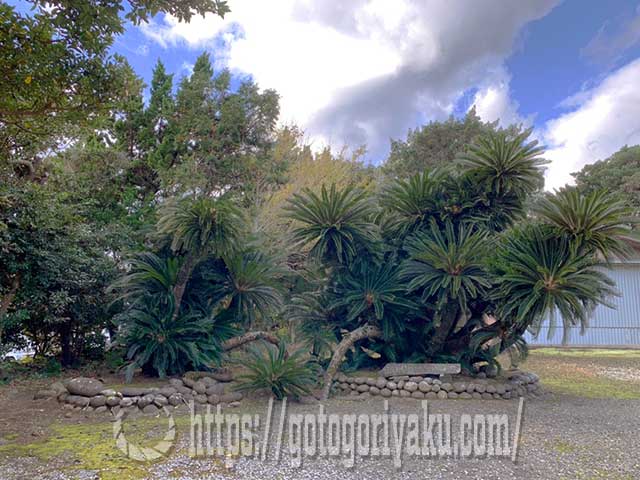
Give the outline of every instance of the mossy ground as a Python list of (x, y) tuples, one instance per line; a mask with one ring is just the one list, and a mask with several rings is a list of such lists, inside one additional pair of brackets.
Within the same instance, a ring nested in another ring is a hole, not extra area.
[[(149, 468), (152, 462), (143, 462), (130, 459), (117, 447), (114, 438), (114, 423), (110, 422), (75, 424), (68, 425), (56, 424), (52, 425), (46, 438), (32, 443), (10, 443), (0, 446), (0, 456), (26, 456), (35, 457), (44, 462), (63, 462), (62, 470), (69, 473), (80, 470), (97, 471), (101, 480), (135, 480), (147, 477)], [(140, 447), (152, 447), (160, 441), (166, 432), (167, 424), (163, 417), (156, 418), (141, 418), (124, 421), (123, 428), (128, 441)], [(176, 417), (176, 424), (186, 423), (186, 417)], [(178, 428), (178, 435), (185, 429)], [(5, 435), (4, 440), (11, 440)]]

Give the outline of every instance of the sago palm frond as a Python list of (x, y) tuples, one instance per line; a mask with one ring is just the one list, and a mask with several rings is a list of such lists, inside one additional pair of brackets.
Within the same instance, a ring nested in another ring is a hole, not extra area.
[(486, 184), (491, 191), (497, 194), (502, 194), (506, 192), (515, 192), (525, 195), (538, 189), (543, 185), (542, 167), (548, 162), (540, 157), (544, 149), (537, 145), (537, 141), (526, 142), (532, 130), (529, 129), (513, 137), (503, 130), (479, 137), (466, 151), (459, 156), (458, 161), (462, 167), (475, 173), (480, 181)]
[(606, 192), (602, 190), (583, 195), (575, 188), (565, 188), (553, 194), (547, 194), (534, 209), (537, 214), (544, 222), (556, 227), (566, 234), (570, 235), (578, 249), (586, 253), (593, 251), (608, 259), (613, 255), (624, 257), (628, 256), (631, 250), (629, 244), (631, 229), (630, 220), (631, 210)]
[(171, 247), (173, 251), (194, 255), (207, 252), (214, 252), (219, 255), (232, 251), (237, 245), (244, 223), (242, 212), (233, 204), (224, 198), (218, 199), (206, 197), (195, 199), (188, 198), (172, 202), (164, 208), (158, 221), (158, 232), (171, 238)]
[(128, 348), (127, 355), (131, 362), (127, 369), (127, 381), (130, 381), (136, 367), (150, 368), (161, 377), (173, 374), (179, 374), (189, 369), (203, 369), (220, 360), (222, 353), (221, 343), (212, 333), (210, 320), (196, 317), (190, 314), (173, 317), (171, 308), (156, 304), (151, 304), (147, 306), (133, 309), (127, 312), (123, 327), (124, 342)]
[(318, 377), (316, 369), (303, 358), (306, 354), (306, 350), (297, 350), (287, 355), (285, 342), (281, 342), (277, 349), (270, 345), (265, 345), (261, 348), (253, 347), (249, 349), (248, 359), (241, 362), (248, 372), (239, 376), (236, 389), (242, 391), (258, 391), (265, 390), (270, 391), (278, 400), (287, 397), (298, 397), (310, 394), (310, 389), (316, 384)]
[(286, 209), (288, 217), (302, 224), (294, 229), (293, 234), (295, 241), (300, 245), (311, 244), (311, 255), (321, 259), (345, 264), (350, 262), (357, 254), (360, 249), (369, 249), (377, 240), (377, 227), (371, 220), (374, 213), (374, 209), (365, 192), (357, 190), (353, 187), (348, 187), (342, 190), (337, 190), (334, 183), (328, 190), (324, 184), (319, 195), (308, 189), (303, 190), (302, 194), (294, 194)]
[(401, 235), (405, 235), (413, 232), (421, 227), (429, 224), (430, 218), (439, 213), (438, 208), (438, 197), (441, 185), (440, 180), (442, 175), (438, 170), (415, 175), (406, 180), (400, 179), (392, 181), (389, 186), (384, 189), (381, 195), (381, 203), (389, 218), (389, 225), (394, 232)]
[(407, 321), (412, 312), (417, 310), (418, 306), (406, 297), (406, 285), (399, 279), (399, 270), (394, 260), (390, 259), (381, 264), (365, 261), (358, 262), (347, 272), (341, 272), (335, 287), (335, 299), (328, 307), (333, 310), (345, 308), (345, 321), (357, 324), (370, 323), (380, 325), (386, 337), (388, 338), (405, 330)]
[(488, 241), (485, 233), (474, 231), (471, 227), (461, 224), (456, 229), (450, 221), (446, 222), (444, 230), (440, 229), (433, 220), (429, 232), (420, 232), (408, 239), (406, 246), (409, 256), (402, 268), (402, 278), (408, 282), (407, 287), (408, 291), (420, 291), (424, 303), (430, 302), (441, 308), (452, 302), (458, 303), (461, 312), (466, 312), (468, 301), (484, 294), (490, 283), (485, 266), (485, 257), (488, 251)]
[(589, 318), (597, 305), (609, 305), (608, 298), (615, 294), (614, 282), (596, 267), (596, 261), (592, 256), (579, 253), (572, 247), (571, 238), (565, 235), (560, 236), (550, 227), (535, 225), (507, 232), (497, 253), (494, 271), (498, 285), (492, 296), (496, 303), (498, 317), (505, 321), (512, 318), (519, 332), (529, 328), (536, 335), (545, 320), (550, 319), (549, 335), (552, 335), (557, 313), (561, 316), (564, 332), (563, 342), (567, 340), (571, 327), (579, 325), (582, 331), (587, 327)]
[(247, 251), (225, 256), (222, 263), (211, 269), (203, 269), (197, 282), (195, 294), (209, 298), (217, 305), (216, 309), (219, 313), (223, 310), (228, 311), (237, 321), (246, 325), (252, 325), (257, 318), (265, 319), (279, 311), (282, 305), (282, 279), (286, 272), (264, 254), (253, 251)]
[(125, 300), (132, 301), (148, 299), (149, 296), (156, 297), (166, 303), (172, 296), (172, 290), (175, 284), (182, 262), (182, 258), (169, 257), (163, 258), (152, 253), (148, 252), (138, 255), (129, 261), (130, 265), (129, 271), (114, 282), (108, 289), (118, 293), (116, 300)]

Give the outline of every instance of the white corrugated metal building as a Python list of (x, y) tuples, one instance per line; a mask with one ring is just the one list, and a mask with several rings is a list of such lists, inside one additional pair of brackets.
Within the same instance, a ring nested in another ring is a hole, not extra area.
[[(640, 257), (627, 260), (613, 262), (610, 267), (604, 270), (609, 277), (616, 282), (616, 287), (621, 296), (611, 299), (611, 303), (617, 308), (613, 309), (602, 306), (597, 307), (584, 335), (580, 335), (580, 326), (572, 327), (567, 346), (578, 347), (585, 347), (640, 348)], [(562, 326), (559, 320), (558, 325), (552, 337), (548, 338), (549, 327), (548, 322), (544, 324), (537, 338), (533, 338), (528, 332), (524, 337), (531, 346), (562, 346)]]

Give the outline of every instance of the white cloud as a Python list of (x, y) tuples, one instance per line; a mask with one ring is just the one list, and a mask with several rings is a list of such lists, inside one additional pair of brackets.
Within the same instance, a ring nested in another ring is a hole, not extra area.
[[(340, 145), (344, 143), (354, 146), (364, 143), (380, 158), (388, 148), (390, 137), (399, 137), (418, 122), (448, 116), (464, 91), (479, 85), (486, 85), (482, 100), (482, 114), (504, 116), (503, 120), (517, 118), (517, 105), (508, 100), (508, 75), (494, 85), (486, 84), (487, 72), (499, 71), (524, 25), (547, 14), (559, 0), (520, 0), (516, 2), (489, 0), (483, 2), (427, 0), (281, 0), (274, 2), (244, 0), (233, 2), (232, 11), (224, 20), (213, 16), (193, 18), (190, 24), (182, 24), (172, 17), (141, 27), (146, 36), (166, 47), (179, 44), (201, 49), (216, 44), (213, 57), (222, 56), (230, 68), (252, 75), (262, 88), (275, 88), (281, 95), (281, 121), (302, 124), (311, 137)], [(220, 41), (224, 47), (220, 53)]]
[(473, 105), (475, 105), (477, 115), (485, 122), (490, 122), (499, 121), (500, 126), (506, 127), (512, 124), (521, 124), (526, 127), (533, 125), (533, 116), (523, 118), (518, 112), (518, 102), (512, 99), (510, 95), (510, 77), (504, 68), (499, 68), (490, 78), (485, 84), (481, 86), (474, 96)]
[(640, 58), (612, 73), (597, 86), (571, 98), (565, 105), (574, 105), (575, 109), (548, 122), (544, 132), (544, 141), (550, 147), (545, 156), (552, 161), (546, 176), (546, 189), (556, 188), (573, 181), (570, 174), (579, 170), (585, 165), (606, 158), (626, 144), (630, 145), (640, 143)]

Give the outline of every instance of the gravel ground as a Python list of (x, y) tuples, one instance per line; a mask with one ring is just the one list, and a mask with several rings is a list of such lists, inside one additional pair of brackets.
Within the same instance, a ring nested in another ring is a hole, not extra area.
[[(53, 480), (83, 479), (122, 480), (146, 478), (205, 479), (338, 479), (343, 480), (368, 478), (409, 479), (550, 479), (583, 480), (610, 479), (619, 480), (640, 479), (640, 360), (635, 356), (620, 358), (603, 357), (595, 352), (584, 358), (536, 354), (528, 366), (541, 375), (543, 386), (547, 375), (553, 392), (525, 402), (519, 448), (515, 463), (508, 457), (437, 458), (407, 456), (405, 447), (401, 469), (396, 468), (391, 457), (357, 457), (353, 468), (344, 467), (344, 458), (326, 457), (303, 458), (302, 467), (296, 468), (285, 447), (279, 461), (275, 460), (275, 435), (277, 431), (279, 408), (275, 409), (271, 429), (270, 451), (265, 462), (255, 457), (212, 456), (192, 459), (188, 454), (189, 426), (187, 416), (177, 416), (178, 443), (167, 456), (151, 464), (135, 464), (136, 470), (130, 470), (131, 460), (121, 460), (115, 446), (103, 453), (110, 459), (109, 468), (101, 471), (91, 470), (71, 452), (46, 456), (30, 449), (34, 442), (64, 442), (51, 427), (56, 425), (79, 426), (95, 424), (106, 431), (105, 442), (114, 442), (110, 437), (112, 424), (102, 417), (75, 412), (71, 415), (56, 404), (32, 402), (28, 384), (0, 389), (0, 480), (36, 479)], [(435, 400), (429, 402), (429, 413), (451, 414), (453, 436), (459, 431), (458, 418), (464, 414), (507, 414), (512, 436), (518, 409), (518, 400)], [(324, 404), (326, 413), (348, 414), (383, 413), (383, 401), (379, 396), (363, 400), (332, 399)], [(391, 398), (390, 413), (422, 415), (418, 400)], [(259, 414), (264, 429), (267, 406), (265, 401), (243, 401), (240, 407), (224, 412)], [(287, 414), (318, 413), (318, 405), (290, 404)], [(160, 438), (165, 430), (166, 418), (161, 415), (153, 425), (153, 439)], [(145, 420), (126, 419), (124, 428), (143, 428)], [(626, 397), (609, 394), (624, 385)], [(582, 385), (589, 395), (575, 395)], [(255, 438), (264, 438), (264, 432), (259, 430)], [(572, 390), (563, 388), (571, 382)]]
[[(338, 479), (342, 480), (367, 478), (500, 479), (640, 479), (640, 400), (585, 399), (566, 396), (547, 395), (547, 397), (525, 401), (521, 441), (516, 461), (512, 462), (510, 458), (471, 458), (467, 459), (403, 457), (401, 470), (394, 467), (392, 458), (357, 458), (354, 468), (346, 468), (340, 458), (304, 458), (302, 468), (293, 468), (290, 456), (284, 453), (278, 463), (271, 454), (265, 463), (256, 458), (229, 458), (222, 460), (218, 457), (192, 458), (187, 455), (187, 431), (169, 457), (154, 464), (149, 468), (149, 478), (204, 479)], [(52, 480), (75, 478), (87, 479), (100, 478), (97, 472), (72, 470), (70, 474), (65, 458), (45, 464), (33, 457), (0, 459), (0, 478), (7, 480), (33, 478)], [(454, 420), (460, 414), (507, 413), (511, 422), (516, 420), (518, 401), (449, 401), (430, 401), (430, 413), (449, 413)], [(382, 402), (378, 397), (363, 401), (332, 400), (325, 405), (327, 413), (382, 412)], [(419, 403), (414, 400), (394, 399), (391, 403), (392, 413), (420, 413)], [(252, 404), (235, 409), (234, 413), (265, 413), (266, 405)], [(288, 413), (317, 413), (318, 405), (293, 405)]]

